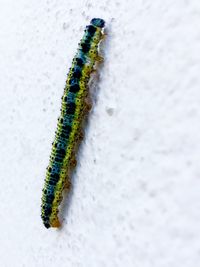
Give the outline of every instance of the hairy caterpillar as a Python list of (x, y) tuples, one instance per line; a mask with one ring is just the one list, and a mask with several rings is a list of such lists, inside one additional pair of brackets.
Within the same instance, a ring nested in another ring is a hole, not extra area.
[(83, 137), (82, 128), (81, 126), (86, 113), (90, 110), (91, 106), (88, 100), (89, 91), (88, 90), (88, 84), (90, 77), (90, 75), (94, 70), (95, 63), (102, 61), (102, 57), (98, 53), (99, 42), (102, 40), (104, 35), (103, 30), (105, 22), (99, 18), (93, 18), (88, 26), (86, 26), (85, 32), (79, 44), (78, 50), (72, 62), (72, 66), (69, 71), (62, 99), (61, 115), (58, 119), (58, 123), (49, 163), (46, 174), (42, 197), (41, 214), (44, 226), (47, 228), (52, 227), (59, 227), (60, 223), (58, 217), (58, 208), (62, 200), (62, 193), (64, 189), (70, 187), (70, 181), (69, 177), (72, 170), (76, 164), (75, 153), (78, 145)]

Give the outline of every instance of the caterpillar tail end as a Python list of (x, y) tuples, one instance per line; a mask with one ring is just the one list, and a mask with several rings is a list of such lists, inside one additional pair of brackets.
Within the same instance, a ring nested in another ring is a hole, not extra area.
[(60, 221), (57, 219), (59, 218), (55, 219), (55, 220), (51, 222), (51, 227), (55, 228), (59, 228), (61, 225)]
[(61, 227), (61, 224), (58, 218), (59, 217), (56, 217), (48, 221), (44, 221), (43, 223), (44, 223), (45, 228), (49, 229), (50, 228), (57, 228)]

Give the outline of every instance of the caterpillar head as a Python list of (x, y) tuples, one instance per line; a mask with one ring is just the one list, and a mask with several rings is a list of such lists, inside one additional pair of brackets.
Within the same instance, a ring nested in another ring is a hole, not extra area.
[(103, 19), (97, 18), (93, 18), (90, 23), (94, 26), (96, 27), (103, 28), (105, 24), (105, 21)]

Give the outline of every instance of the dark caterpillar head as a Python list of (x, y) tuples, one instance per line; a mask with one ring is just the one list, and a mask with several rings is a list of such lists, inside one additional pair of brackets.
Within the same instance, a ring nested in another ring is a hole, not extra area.
[(103, 28), (105, 24), (105, 21), (103, 19), (97, 18), (93, 18), (90, 23), (94, 26), (97, 27)]

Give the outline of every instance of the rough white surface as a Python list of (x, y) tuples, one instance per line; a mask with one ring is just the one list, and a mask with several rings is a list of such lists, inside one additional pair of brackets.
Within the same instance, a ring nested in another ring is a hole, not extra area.
[[(167, 0), (116, 1), (112, 0), (90, 1), (48, 0), (44, 1), (8, 0), (0, 0), (0, 109), (0, 144), (1, 148), (0, 161), (1, 186), (0, 219), (1, 234), (0, 241), (0, 267), (7, 267), (52, 267), (56, 266), (63, 267), (196, 267), (200, 266), (200, 71), (200, 0)], [(78, 153), (78, 165), (73, 177), (73, 188), (63, 212), (63, 228), (59, 230), (46, 230), (43, 226), (40, 217), (41, 192), (57, 121), (67, 72), (85, 27), (92, 17), (101, 17), (106, 20), (108, 36), (103, 46), (105, 62), (100, 71), (100, 80), (97, 85), (97, 90), (84, 141)]]

